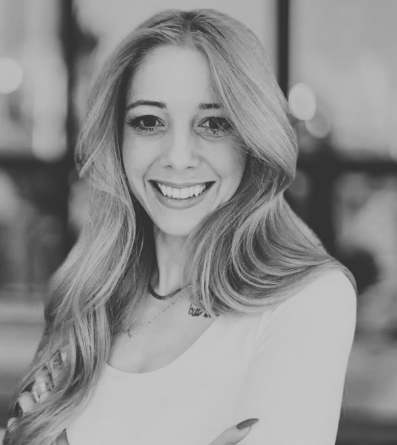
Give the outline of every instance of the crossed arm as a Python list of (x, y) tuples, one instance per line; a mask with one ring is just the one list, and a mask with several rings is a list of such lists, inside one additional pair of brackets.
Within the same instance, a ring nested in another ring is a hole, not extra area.
[(259, 422), (241, 444), (248, 445), (334, 445), (337, 432), (344, 386), (345, 375), (354, 335), (356, 319), (356, 294), (349, 280), (340, 272), (330, 272), (316, 280), (296, 295), (275, 309), (271, 317), (258, 332), (256, 353), (250, 367), (245, 390), (235, 418), (259, 417)]
[[(354, 335), (356, 316), (356, 297), (353, 287), (345, 276), (340, 272), (332, 272), (319, 278), (296, 295), (276, 308), (269, 319), (265, 319), (258, 329), (255, 353), (249, 368), (245, 390), (234, 419), (236, 424), (243, 419), (256, 418), (260, 420), (249, 432), (240, 445), (334, 445), (338, 426), (346, 369)], [(66, 434), (58, 438), (57, 445), (68, 445)], [(238, 442), (219, 441), (222, 445)]]

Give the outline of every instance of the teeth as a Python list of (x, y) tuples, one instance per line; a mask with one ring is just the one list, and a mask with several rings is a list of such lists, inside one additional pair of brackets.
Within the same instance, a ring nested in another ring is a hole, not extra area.
[(189, 188), (185, 188), (181, 189), (180, 193), (180, 197), (181, 199), (185, 199), (189, 197), (190, 193), (189, 192)]
[(170, 197), (174, 199), (185, 199), (190, 198), (194, 196), (199, 196), (206, 188), (205, 184), (188, 187), (181, 189), (176, 189), (157, 182), (157, 184), (164, 196)]
[(179, 199), (180, 198), (181, 190), (179, 189), (172, 189), (172, 198), (177, 199)]

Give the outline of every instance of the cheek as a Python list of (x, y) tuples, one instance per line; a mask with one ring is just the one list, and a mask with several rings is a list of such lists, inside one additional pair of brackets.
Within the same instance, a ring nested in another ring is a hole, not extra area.
[(122, 157), (125, 170), (127, 176), (130, 183), (133, 188), (140, 188), (140, 184), (142, 184), (142, 180), (146, 174), (148, 169), (151, 164), (152, 160), (148, 155), (150, 154), (150, 150), (145, 150), (145, 147), (142, 147), (141, 144), (137, 144), (132, 141), (127, 139), (123, 144), (122, 151)]
[(137, 178), (139, 174), (139, 164), (137, 165), (136, 161), (134, 158), (134, 153), (129, 149), (127, 149), (123, 147), (122, 154), (122, 158), (125, 171), (129, 182), (132, 187)]
[(246, 153), (242, 150), (238, 148), (229, 149), (227, 153), (224, 158), (222, 172), (223, 170), (223, 175), (222, 175), (233, 188), (235, 191), (240, 183), (245, 169), (246, 159)]

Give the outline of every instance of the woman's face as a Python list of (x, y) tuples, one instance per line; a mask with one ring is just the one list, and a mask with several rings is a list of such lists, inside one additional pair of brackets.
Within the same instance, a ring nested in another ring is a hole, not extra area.
[(196, 50), (172, 46), (164, 46), (151, 51), (134, 76), (127, 98), (122, 150), (124, 166), (133, 192), (158, 228), (167, 235), (187, 236), (202, 219), (231, 198), (239, 186), (245, 166), (245, 155), (238, 145), (238, 137), (232, 132), (227, 116), (213, 87), (209, 68), (203, 55)]

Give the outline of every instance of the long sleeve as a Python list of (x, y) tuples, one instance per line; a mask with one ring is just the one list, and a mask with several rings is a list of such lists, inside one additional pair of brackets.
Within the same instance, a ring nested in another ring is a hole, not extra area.
[(251, 430), (246, 439), (242, 440), (240, 445), (335, 445), (343, 392), (345, 375), (354, 335), (356, 316), (356, 296), (353, 287), (347, 278), (339, 271), (328, 273), (318, 278), (301, 291), (275, 309), (270, 319), (260, 324), (258, 332), (255, 352), (248, 370), (247, 382), (236, 415), (236, 421), (246, 418), (256, 417), (260, 420)]

